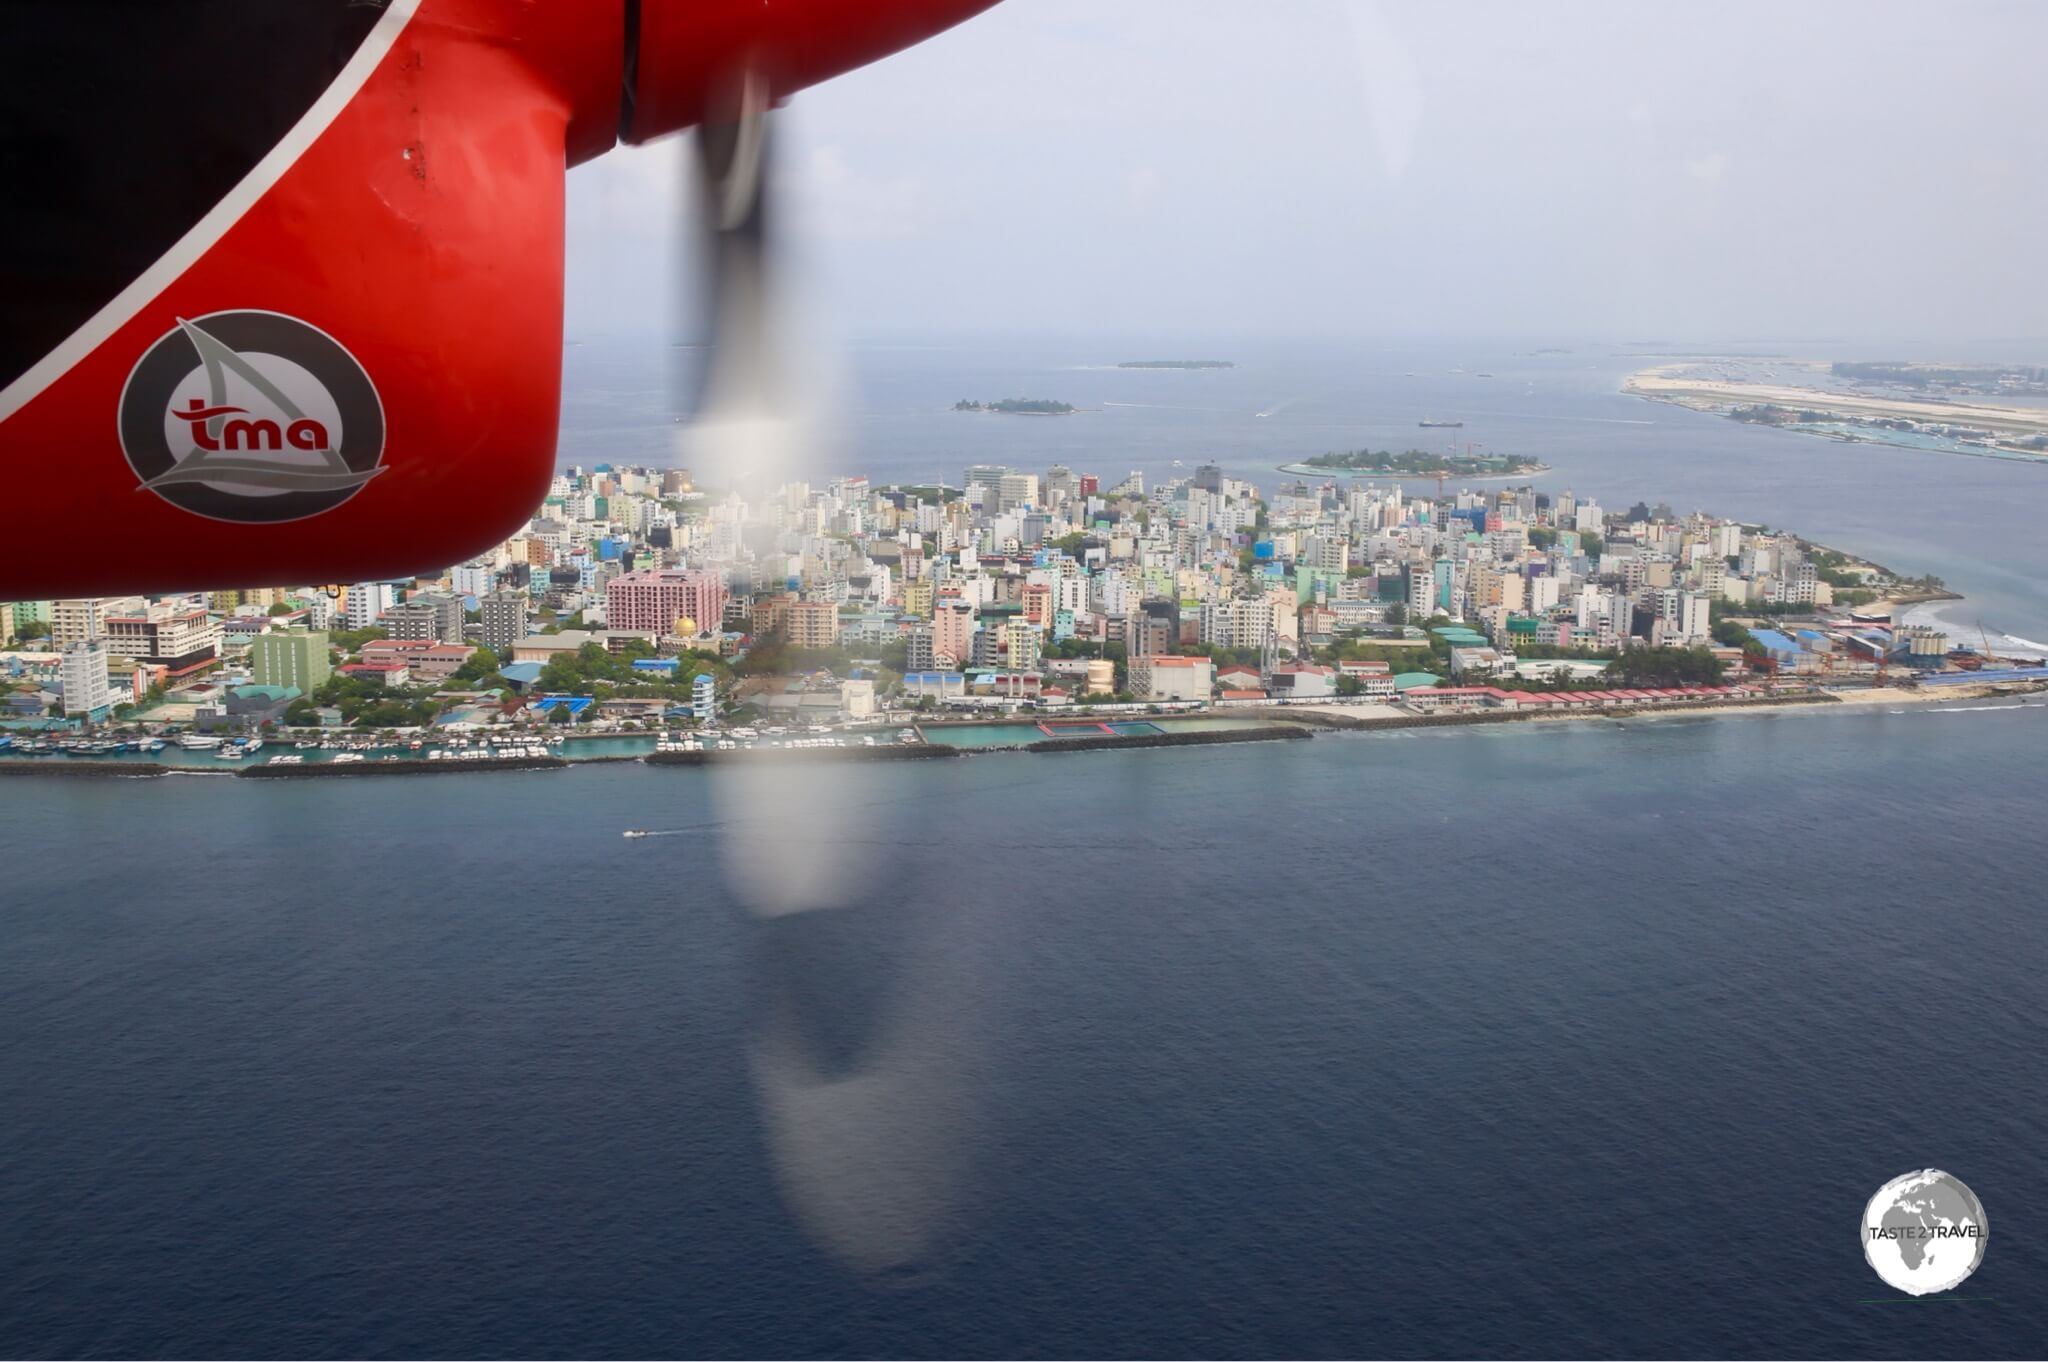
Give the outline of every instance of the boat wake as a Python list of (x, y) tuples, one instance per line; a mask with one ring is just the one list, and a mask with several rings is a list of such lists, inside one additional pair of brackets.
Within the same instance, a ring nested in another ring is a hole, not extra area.
[(1984, 712), (2021, 712), (2028, 709), (2040, 707), (2024, 703), (1944, 707), (1932, 709), (1930, 713), (1941, 714), (1950, 714)]
[(1907, 624), (1932, 626), (1939, 629), (1961, 645), (1974, 648), (1988, 645), (1994, 654), (2017, 656), (2048, 657), (2048, 645), (2002, 631), (1954, 610), (1957, 603), (1948, 601), (1909, 604), (1900, 617)]
[(1225, 414), (1236, 414), (1237, 409), (1200, 406), (1186, 406), (1175, 404), (1160, 404), (1121, 402), (1105, 400), (1100, 404), (1104, 407), (1162, 410), (1170, 410)]

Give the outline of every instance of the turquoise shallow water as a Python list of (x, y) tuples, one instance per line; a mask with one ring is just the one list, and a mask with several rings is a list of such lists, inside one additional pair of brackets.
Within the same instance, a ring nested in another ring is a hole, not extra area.
[[(1200, 1356), (1204, 1355), (1997, 1356), (2048, 1352), (2043, 1070), (2039, 810), (2048, 806), (2048, 709), (1984, 705), (1322, 736), (1308, 742), (838, 768), (799, 789), (751, 785), (741, 770), (615, 766), (417, 781), (19, 781), (0, 784), (0, 1150), (0, 1354)], [(1992, 1237), (1967, 1301), (1890, 1305), (1857, 1240), (1862, 1202), (1888, 1178), (1923, 1165), (1951, 1170), (1984, 1200)], [(764, 867), (815, 870), (821, 911), (761, 920)]]
[[(927, 741), (937, 744), (973, 748), (1018, 747), (1050, 739), (1033, 723), (1004, 724), (923, 725), (920, 729)], [(1141, 721), (1168, 734), (1232, 731), (1271, 726), (1272, 720), (1251, 718), (1180, 718), (1162, 716)], [(1072, 728), (1063, 730), (1057, 736), (1063, 738), (1107, 735)], [(1049, 721), (1057, 725), (1070, 725), (1076, 721), (1062, 719)]]

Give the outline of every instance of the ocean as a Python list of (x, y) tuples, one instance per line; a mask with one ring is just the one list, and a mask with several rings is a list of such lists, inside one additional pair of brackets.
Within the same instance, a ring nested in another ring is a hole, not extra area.
[[(1553, 471), (1525, 480), (1546, 491), (1573, 490), (1613, 508), (1663, 501), (1682, 513), (1697, 509), (1788, 529), (1914, 576), (1935, 574), (1969, 599), (1916, 608), (1913, 621), (1942, 624), (1955, 639), (2028, 655), (2048, 655), (2048, 539), (2038, 528), (2048, 497), (2048, 466), (1867, 444), (1843, 444), (1649, 402), (1619, 391), (1628, 373), (1672, 358), (1647, 347), (1581, 343), (1555, 354), (1505, 342), (1313, 343), (1192, 339), (950, 338), (854, 344), (833, 387), (841, 392), (833, 446), (794, 469), (815, 479), (858, 472), (880, 481), (948, 480), (957, 485), (969, 464), (1004, 463), (1039, 472), (1057, 462), (1115, 479), (1136, 468), (1155, 479), (1187, 474), (1206, 461), (1269, 488), (1290, 480), (1278, 466), (1334, 449), (1464, 449), (1537, 458)], [(669, 381), (676, 354), (660, 339), (594, 338), (567, 348), (561, 464), (674, 462), (674, 393), (691, 387)], [(1052, 397), (1086, 409), (1065, 417), (970, 415), (948, 410), (957, 399)], [(1119, 370), (1122, 360), (1221, 357), (1238, 367), (1213, 371)], [(1419, 429), (1423, 419), (1464, 421), (1460, 430)]]
[[(793, 784), (766, 770), (601, 768), (340, 781), (17, 779), (0, 791), (0, 1355), (1415, 1356), (1980, 1356), (2048, 1353), (2044, 1086), (2037, 1041), (2048, 941), (2037, 925), (2048, 705), (1966, 704), (1327, 735), (1310, 742), (829, 767)], [(1280, 464), (1328, 449), (1467, 441), (1551, 463), (1539, 486), (1762, 520), (1951, 584), (1950, 627), (2009, 648), (2048, 638), (2048, 542), (2035, 531), (2048, 468), (1814, 440), (1640, 402), (1616, 389), (1649, 356), (1486, 347), (1330, 348), (1042, 340), (855, 347), (843, 449), (812, 473), (951, 480), (981, 461), (1165, 477), (1209, 460), (1272, 487)], [(1946, 1297), (1892, 1294), (1862, 1260), (1862, 1204), (1888, 1178), (1928, 1165), (1966, 1181), (1993, 1224), (1983, 1269)], [(667, 462), (666, 348), (595, 340), (569, 348), (562, 462)], [(957, 416), (954, 399), (1056, 397), (1090, 409), (1058, 419)], [(1120, 359), (1234, 358), (1227, 372), (1126, 372)]]
[[(2048, 1352), (2048, 1168), (2038, 1027), (2048, 939), (2038, 926), (2040, 809), (2048, 806), (2048, 706), (1970, 705), (1326, 735), (1311, 742), (832, 768), (798, 788), (759, 785), (739, 769), (607, 768), (346, 781), (16, 780), (1, 786), (0, 1355), (1348, 1356), (1352, 1355), (1997, 1356)], [(1862, 1259), (1862, 1204), (1890, 1177), (1943, 1167), (1980, 1196), (1992, 1227), (1984, 1267), (1950, 1295), (1915, 1301), (1886, 1289)]]

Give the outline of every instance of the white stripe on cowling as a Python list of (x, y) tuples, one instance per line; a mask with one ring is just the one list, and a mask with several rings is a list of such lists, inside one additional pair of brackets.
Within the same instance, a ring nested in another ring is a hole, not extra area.
[(268, 192), (331, 123), (367, 81), (417, 11), (422, 0), (389, 0), (386, 10), (340, 72), (284, 137), (210, 210), (167, 251), (75, 331), (0, 392), (0, 422), (4, 422), (102, 344), (210, 250), (241, 217)]

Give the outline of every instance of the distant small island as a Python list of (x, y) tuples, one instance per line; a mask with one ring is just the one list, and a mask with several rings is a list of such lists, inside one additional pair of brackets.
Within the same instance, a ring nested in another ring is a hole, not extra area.
[(1388, 451), (1359, 450), (1327, 453), (1281, 467), (1284, 472), (1341, 472), (1354, 475), (1381, 475), (1419, 478), (1450, 477), (1473, 478), (1527, 476), (1550, 471), (1549, 466), (1536, 460), (1499, 455), (1450, 455), (1414, 450), (1396, 454)]
[(1234, 368), (1234, 362), (1210, 359), (1166, 359), (1162, 360), (1127, 361), (1119, 363), (1118, 367), (1124, 369), (1174, 369), (1189, 370)]
[(1008, 398), (990, 402), (985, 402), (963, 399), (955, 403), (952, 411), (984, 411), (1014, 414), (1068, 414), (1077, 410), (1072, 405), (1062, 401), (1043, 399)]

